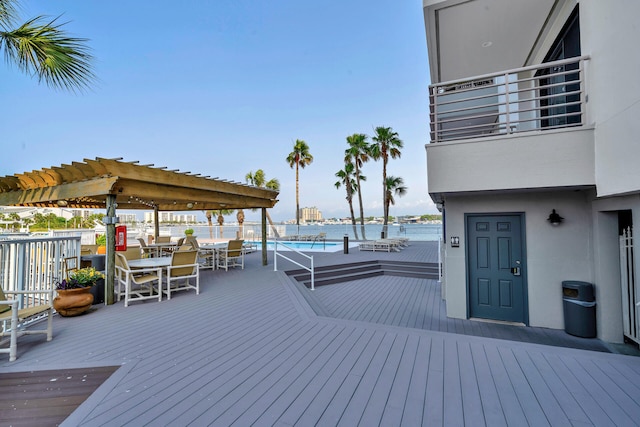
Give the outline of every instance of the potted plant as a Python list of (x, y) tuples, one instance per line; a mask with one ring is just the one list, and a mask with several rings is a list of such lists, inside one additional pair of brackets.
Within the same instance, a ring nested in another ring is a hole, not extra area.
[(194, 232), (193, 228), (186, 228), (184, 232), (186, 236), (191, 236), (195, 233)]
[(105, 234), (101, 234), (96, 237), (96, 245), (98, 245), (97, 252), (97, 254), (106, 254), (106, 236)]
[(83, 313), (89, 309), (93, 303), (94, 297), (90, 291), (97, 281), (106, 277), (102, 273), (98, 271), (93, 267), (86, 267), (71, 272), (68, 278), (56, 283), (57, 296), (53, 299), (53, 306), (60, 315), (65, 316), (74, 316)]

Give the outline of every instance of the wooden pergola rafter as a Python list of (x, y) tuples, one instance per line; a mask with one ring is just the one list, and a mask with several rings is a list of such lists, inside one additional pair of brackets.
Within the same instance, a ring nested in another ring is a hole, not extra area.
[(106, 211), (105, 223), (107, 227), (107, 289), (113, 290), (114, 273), (116, 209), (154, 210), (157, 236), (158, 232), (158, 211), (201, 211), (225, 209), (262, 209), (263, 262), (266, 266), (266, 209), (274, 206), (277, 202), (278, 191), (176, 170), (170, 170), (166, 167), (156, 167), (152, 164), (142, 165), (137, 161), (125, 162), (120, 159), (95, 158), (17, 174), (0, 178), (0, 206), (55, 207), (90, 209), (102, 209)]
[(211, 210), (226, 209), (271, 208), (277, 203), (277, 191), (252, 186), (197, 174), (148, 165), (141, 165), (137, 162), (124, 162), (119, 159), (96, 158), (35, 171), (21, 173), (0, 178), (0, 205), (13, 206), (56, 207), (106, 209), (107, 196), (115, 196), (119, 209), (134, 209), (166, 211)]

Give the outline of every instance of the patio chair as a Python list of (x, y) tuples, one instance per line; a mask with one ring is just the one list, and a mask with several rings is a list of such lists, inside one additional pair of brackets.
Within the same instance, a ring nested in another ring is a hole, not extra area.
[(142, 255), (141, 248), (139, 247), (134, 246), (132, 247), (128, 247), (126, 251), (123, 251), (117, 252), (123, 254), (126, 258), (128, 260), (140, 259)]
[(199, 294), (199, 265), (197, 262), (198, 252), (194, 250), (189, 251), (176, 251), (172, 253), (171, 265), (167, 267), (166, 288), (162, 291), (167, 295), (167, 299), (171, 299), (171, 293), (176, 291), (194, 289), (197, 295)]
[(79, 268), (79, 264), (78, 266), (79, 261), (78, 257), (67, 257), (63, 259), (63, 264), (64, 270), (63, 274), (65, 278), (68, 278), (70, 273), (71, 273), (78, 270)]
[(169, 236), (158, 236), (156, 239), (155, 243), (160, 244), (167, 243), (171, 243), (171, 237)]
[(227, 248), (218, 249), (217, 254), (217, 267), (225, 269), (227, 272), (229, 267), (234, 267), (241, 266), (242, 269), (244, 269), (244, 257), (243, 240), (229, 240)]
[[(52, 340), (52, 318), (53, 310), (52, 306), (53, 296), (53, 290), (31, 291), (3, 291), (0, 287), (0, 337), (10, 336), (10, 344), (8, 348), (0, 348), (0, 353), (8, 353), (10, 362), (15, 361), (17, 357), (17, 338), (23, 335), (45, 334), (47, 342)], [(47, 325), (46, 329), (25, 329), (27, 325), (36, 320), (47, 316)], [(24, 302), (28, 300), (35, 301), (48, 301), (45, 303), (33, 305), (29, 307), (19, 308), (21, 298)], [(11, 295), (13, 299), (7, 299), (5, 295)]]
[(89, 255), (96, 254), (97, 252), (98, 245), (83, 245), (85, 244), (81, 245), (81, 255)]
[[(131, 269), (128, 264), (127, 258), (121, 253), (116, 253), (116, 287), (117, 302), (124, 296), (124, 304), (127, 308), (130, 301), (150, 299), (157, 299), (161, 302), (162, 294), (162, 280), (161, 282), (162, 273), (161, 268), (153, 268)], [(154, 283), (158, 285), (156, 289)], [(153, 294), (155, 290), (157, 294)]]
[(214, 248), (204, 248), (199, 245), (195, 236), (186, 236), (186, 242), (184, 246), (189, 245), (198, 252), (198, 261), (201, 269), (215, 269), (216, 263), (216, 252)]
[(156, 252), (156, 249), (152, 247), (149, 247), (143, 238), (137, 238), (137, 239), (140, 244), (140, 249), (142, 253), (145, 257), (149, 257), (153, 256)]

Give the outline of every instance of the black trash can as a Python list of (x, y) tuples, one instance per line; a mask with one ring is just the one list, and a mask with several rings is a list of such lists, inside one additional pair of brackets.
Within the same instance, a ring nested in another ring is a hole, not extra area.
[(580, 281), (562, 281), (565, 330), (567, 333), (575, 336), (587, 338), (592, 338), (596, 337), (596, 304), (593, 284)]
[[(82, 264), (86, 263), (90, 266), (95, 268), (96, 270), (105, 273), (105, 265), (106, 255), (100, 254), (95, 254), (91, 255), (82, 255), (81, 260)], [(105, 299), (105, 279), (99, 279), (96, 283), (91, 289), (91, 292), (94, 296), (94, 300), (93, 304), (103, 304)]]

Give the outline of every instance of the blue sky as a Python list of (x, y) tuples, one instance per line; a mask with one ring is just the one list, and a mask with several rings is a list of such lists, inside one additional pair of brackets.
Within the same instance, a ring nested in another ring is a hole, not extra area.
[[(280, 201), (270, 213), (276, 221), (295, 218), (295, 173), (285, 161), (296, 139), (306, 140), (315, 161), (300, 173), (300, 205), (319, 207), (325, 218), (349, 216), (344, 189), (336, 190), (334, 174), (342, 167), (347, 136), (356, 133), (372, 134), (375, 126), (391, 126), (405, 143), (401, 158), (389, 162), (388, 174), (403, 177), (409, 192), (391, 207), (391, 215), (436, 213), (427, 192), (425, 144), (428, 140), (428, 62), (421, 0), (329, 0), (321, 2), (286, 0), (149, 1), (24, 0), (21, 13), (22, 21), (40, 14), (59, 16), (73, 36), (88, 38), (95, 60), (96, 85), (85, 94), (73, 94), (49, 88), (5, 63), (0, 66), (0, 123), (3, 155), (0, 167), (1, 176), (98, 157), (117, 158), (243, 182), (246, 173), (260, 168), (281, 183)], [(365, 216), (382, 216), (381, 162), (368, 162), (362, 172), (369, 178), (363, 189)], [(247, 220), (258, 219), (258, 214), (247, 213)]]

